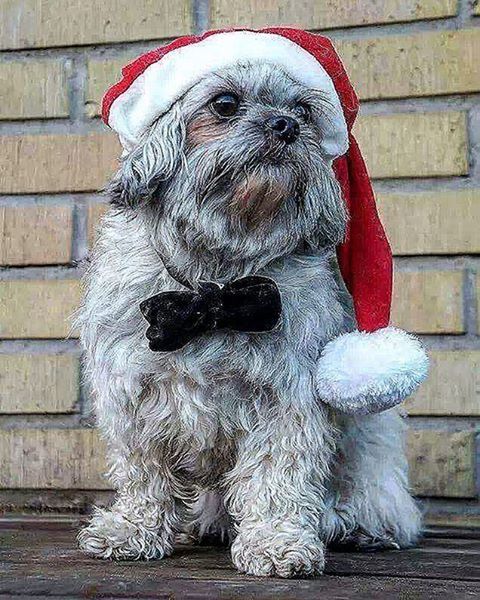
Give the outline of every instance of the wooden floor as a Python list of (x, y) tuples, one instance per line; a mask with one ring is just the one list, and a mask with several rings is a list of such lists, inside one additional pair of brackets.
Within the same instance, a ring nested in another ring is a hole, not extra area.
[(196, 547), (178, 550), (175, 555), (162, 561), (117, 563), (89, 559), (78, 551), (74, 538), (80, 522), (63, 518), (6, 518), (0, 518), (0, 600), (55, 597), (63, 599), (88, 598), (105, 598), (226, 599), (283, 600), (399, 598), (403, 599), (480, 598), (480, 531), (471, 529), (438, 529), (427, 531), (424, 539), (417, 549), (370, 554), (328, 552), (326, 574), (313, 580), (259, 579), (238, 574), (232, 567), (225, 548)]

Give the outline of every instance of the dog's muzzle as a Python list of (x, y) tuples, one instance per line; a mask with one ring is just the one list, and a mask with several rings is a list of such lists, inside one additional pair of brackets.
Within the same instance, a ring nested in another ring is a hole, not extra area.
[(281, 315), (281, 297), (277, 285), (269, 278), (258, 276), (248, 276), (222, 286), (212, 282), (200, 282), (197, 292), (192, 290), (162, 292), (141, 302), (140, 310), (149, 324), (146, 334), (150, 349), (154, 351), (168, 352), (180, 349), (194, 339), (211, 331), (225, 329), (240, 332), (256, 333), (272, 331), (278, 323)]

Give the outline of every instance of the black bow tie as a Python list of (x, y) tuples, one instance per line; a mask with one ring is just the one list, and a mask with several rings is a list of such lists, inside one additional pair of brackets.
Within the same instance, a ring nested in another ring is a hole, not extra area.
[(228, 329), (241, 332), (260, 332), (271, 331), (278, 323), (281, 312), (281, 300), (279, 291), (275, 283), (269, 278), (258, 276), (248, 276), (222, 286), (212, 282), (201, 282), (198, 290), (172, 291), (163, 292), (142, 301), (139, 308), (149, 324), (146, 334), (151, 350), (164, 352), (178, 350), (192, 340), (210, 331), (218, 329)]

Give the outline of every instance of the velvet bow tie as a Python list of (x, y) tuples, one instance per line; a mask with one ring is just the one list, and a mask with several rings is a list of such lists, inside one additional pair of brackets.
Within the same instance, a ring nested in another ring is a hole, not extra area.
[(242, 332), (262, 332), (271, 331), (278, 323), (281, 312), (281, 300), (279, 291), (275, 283), (269, 278), (258, 276), (248, 276), (222, 286), (212, 282), (201, 282), (198, 290), (170, 291), (160, 293), (147, 299), (140, 304), (140, 310), (149, 324), (146, 334), (151, 350), (164, 352), (178, 350), (192, 340), (210, 331), (225, 329)]

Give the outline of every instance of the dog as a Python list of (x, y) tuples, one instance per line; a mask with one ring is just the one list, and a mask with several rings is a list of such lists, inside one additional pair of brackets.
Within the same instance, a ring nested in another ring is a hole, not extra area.
[[(97, 424), (108, 445), (109, 476), (117, 495), (110, 508), (96, 508), (88, 525), (79, 533), (80, 548), (91, 556), (122, 560), (159, 559), (172, 553), (178, 534), (197, 540), (211, 534), (230, 541), (232, 562), (240, 572), (260, 576), (309, 576), (323, 572), (327, 544), (366, 550), (408, 547), (416, 542), (421, 528), (421, 515), (409, 491), (403, 440), (405, 425), (396, 407), (377, 414), (348, 415), (323, 402), (314, 383), (317, 362), (328, 341), (356, 328), (352, 301), (340, 275), (335, 250), (345, 237), (348, 217), (341, 189), (321, 144), (325, 122), (331, 118), (332, 105), (321, 91), (309, 88), (277, 65), (245, 60), (205, 75), (148, 127), (137, 146), (126, 154), (107, 191), (111, 207), (104, 219), (86, 277), (86, 294), (79, 318), (88, 381), (93, 391)], [(138, 304), (156, 294), (185, 291), (186, 282), (196, 292), (203, 281), (221, 285), (257, 274), (275, 282), (281, 296), (281, 318), (272, 330), (256, 333), (218, 328), (208, 331), (170, 352), (153, 352), (145, 335), (148, 326)]]

